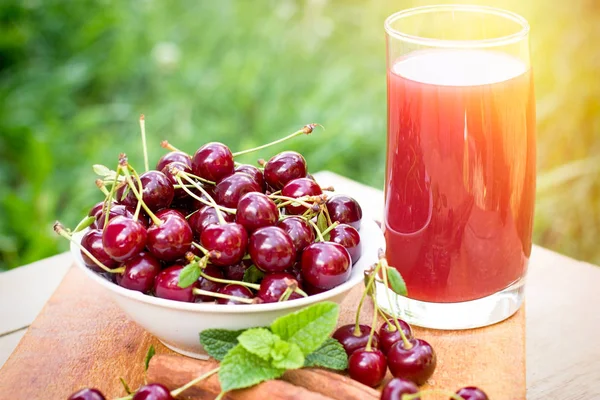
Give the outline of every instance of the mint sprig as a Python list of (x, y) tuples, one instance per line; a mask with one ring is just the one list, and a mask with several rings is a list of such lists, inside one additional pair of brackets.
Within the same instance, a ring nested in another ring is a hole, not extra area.
[(316, 366), (334, 369), (344, 369), (347, 365), (347, 357), (341, 345), (329, 337), (335, 328), (339, 312), (339, 306), (331, 302), (322, 302), (276, 319), (269, 328), (254, 328), (238, 331), (215, 329), (207, 330), (200, 333), (200, 341), (206, 351), (213, 357), (221, 361), (219, 378), (223, 392), (252, 386), (266, 380), (274, 379), (283, 375), (286, 370), (301, 368), (305, 366)]

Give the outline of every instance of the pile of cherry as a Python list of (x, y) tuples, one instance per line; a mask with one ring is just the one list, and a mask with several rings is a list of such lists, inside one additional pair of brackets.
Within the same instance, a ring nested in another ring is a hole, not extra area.
[[(369, 270), (365, 271), (365, 289), (356, 311), (355, 323), (342, 326), (336, 330), (332, 336), (341, 343), (348, 356), (348, 372), (351, 378), (372, 387), (381, 385), (389, 369), (394, 378), (385, 385), (381, 394), (381, 400), (419, 400), (424, 394), (435, 394), (446, 395), (455, 400), (488, 400), (487, 395), (479, 388), (472, 386), (462, 388), (455, 393), (449, 393), (445, 390), (433, 389), (420, 390), (418, 386), (423, 384), (432, 376), (437, 364), (436, 354), (433, 348), (427, 341), (414, 337), (410, 325), (394, 316), (387, 317), (380, 308), (377, 302), (375, 280), (388, 286), (388, 271), (393, 268), (388, 265), (383, 251), (380, 250), (379, 262)], [(367, 297), (371, 297), (373, 302), (373, 321), (370, 326), (359, 323), (362, 306)], [(382, 316), (384, 320), (377, 333), (376, 327), (378, 316)], [(389, 291), (386, 291), (387, 301), (391, 304)]]
[[(89, 211), (90, 229), (81, 237), (80, 248), (85, 265), (122, 287), (166, 299), (187, 302), (215, 301), (219, 304), (251, 304), (290, 300), (332, 289), (348, 280), (354, 263), (362, 255), (359, 232), (362, 212), (358, 203), (348, 196), (323, 194), (323, 190), (308, 173), (305, 159), (301, 154), (291, 151), (281, 152), (267, 161), (259, 160), (259, 167), (235, 162), (234, 157), (265, 147), (234, 153), (224, 144), (213, 142), (202, 145), (192, 157), (163, 141), (163, 147), (173, 150), (160, 158), (154, 170), (149, 170), (139, 175), (122, 154), (115, 172), (106, 169), (105, 177), (95, 181), (106, 197)], [(55, 231), (77, 244), (70, 232), (57, 222)], [(285, 138), (311, 133), (316, 125), (308, 125)]]

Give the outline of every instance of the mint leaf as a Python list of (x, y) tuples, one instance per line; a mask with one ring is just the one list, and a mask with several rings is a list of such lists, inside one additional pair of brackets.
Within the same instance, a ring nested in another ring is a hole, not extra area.
[(240, 345), (244, 347), (249, 352), (267, 361), (271, 358), (271, 351), (277, 342), (282, 341), (278, 336), (272, 333), (267, 328), (252, 328), (254, 329), (249, 329), (239, 335), (237, 339)]
[(244, 273), (243, 278), (243, 282), (253, 283), (257, 283), (261, 281), (264, 276), (264, 273), (258, 269), (255, 265), (251, 265)]
[(147, 371), (149, 366), (149, 363), (152, 358), (155, 354), (155, 349), (153, 345), (151, 345), (147, 352), (147, 353), (144, 360), (144, 365), (145, 369), (143, 370)]
[(186, 288), (193, 284), (199, 279), (201, 272), (200, 266), (197, 262), (193, 262), (184, 267), (180, 272), (178, 286), (182, 288)]
[(212, 357), (219, 361), (223, 360), (227, 353), (238, 344), (237, 338), (246, 330), (239, 330), (235, 331), (222, 329), (209, 329), (201, 332), (200, 335), (200, 342), (206, 352)]
[(345, 370), (348, 366), (348, 357), (342, 345), (336, 340), (332, 338), (328, 338), (323, 344), (323, 345), (313, 352), (306, 356), (304, 366), (307, 367), (321, 367), (336, 370)]
[(278, 340), (270, 353), (273, 359), (272, 364), (275, 368), (292, 369), (297, 369), (303, 366), (305, 361), (304, 356), (300, 348), (295, 344), (286, 342), (282, 340)]
[(223, 359), (218, 373), (222, 391), (226, 392), (231, 390), (249, 387), (264, 381), (274, 379), (283, 375), (286, 369), (273, 367), (270, 362), (262, 359), (246, 350), (243, 346), (239, 344), (232, 348)]
[(390, 285), (391, 289), (397, 294), (404, 296), (407, 296), (407, 289), (406, 284), (400, 273), (396, 269), (392, 267), (388, 267), (386, 270), (387, 272)]
[(271, 324), (271, 330), (283, 340), (297, 344), (305, 356), (314, 351), (321, 346), (333, 331), (336, 325), (339, 312), (339, 307), (336, 303), (330, 302), (321, 302), (310, 306), (299, 311), (278, 318)]

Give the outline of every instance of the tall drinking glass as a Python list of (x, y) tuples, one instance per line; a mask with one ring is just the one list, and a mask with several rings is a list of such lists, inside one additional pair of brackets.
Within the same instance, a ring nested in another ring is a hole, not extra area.
[(528, 42), (529, 26), (525, 19), (511, 12), (488, 7), (457, 5), (445, 5), (414, 8), (391, 15), (385, 22), (387, 37), (388, 125), (384, 225), (388, 262), (402, 274), (408, 287), (408, 298), (378, 289), (378, 300), (384, 309), (416, 325), (439, 329), (465, 329), (488, 325), (506, 319), (517, 311), (523, 301), (525, 276), (530, 255), (535, 191), (535, 103)]

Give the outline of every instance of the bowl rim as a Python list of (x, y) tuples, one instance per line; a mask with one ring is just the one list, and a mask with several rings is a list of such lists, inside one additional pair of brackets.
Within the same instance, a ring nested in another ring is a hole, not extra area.
[[(318, 294), (289, 301), (273, 303), (221, 305), (211, 302), (190, 303), (160, 298), (121, 287), (115, 283), (109, 281), (87, 267), (84, 263), (79, 249), (74, 243), (70, 243), (70, 251), (75, 260), (75, 264), (90, 278), (114, 294), (139, 302), (161, 307), (185, 311), (191, 311), (209, 313), (237, 314), (242, 313), (256, 313), (299, 308), (318, 302), (324, 301), (349, 291), (364, 280), (364, 271), (370, 264), (369, 257), (365, 257), (366, 251), (371, 250), (375, 256), (372, 260), (376, 260), (376, 249), (367, 249), (364, 245), (363, 237), (369, 237), (369, 241), (376, 240), (379, 247), (385, 250), (385, 241), (382, 230), (374, 220), (364, 217), (361, 222), (361, 228), (359, 233), (361, 237), (362, 255), (352, 268), (360, 268), (359, 273), (353, 274), (349, 280), (334, 288)], [(73, 235), (75, 240), (80, 241), (87, 229)]]

